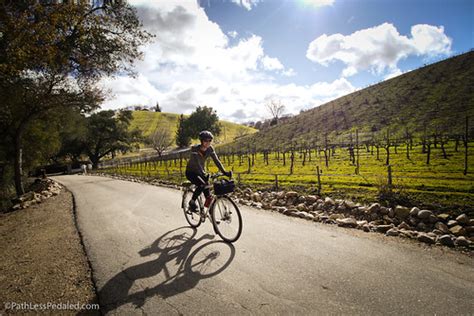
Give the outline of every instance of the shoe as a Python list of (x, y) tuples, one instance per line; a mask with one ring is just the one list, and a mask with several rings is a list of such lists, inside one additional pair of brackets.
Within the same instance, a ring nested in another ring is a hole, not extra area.
[(191, 212), (197, 212), (197, 205), (195, 200), (191, 199), (189, 202), (189, 208)]

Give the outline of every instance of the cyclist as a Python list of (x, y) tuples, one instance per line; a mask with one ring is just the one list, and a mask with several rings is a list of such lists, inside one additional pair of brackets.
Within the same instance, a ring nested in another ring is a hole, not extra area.
[(205, 205), (207, 208), (212, 200), (208, 184), (208, 177), (205, 172), (205, 163), (207, 158), (211, 157), (218, 168), (222, 173), (229, 177), (231, 176), (231, 172), (227, 172), (224, 168), (211, 144), (214, 137), (211, 132), (204, 130), (199, 133), (199, 137), (201, 144), (196, 145), (191, 147), (191, 156), (186, 168), (186, 176), (189, 181), (197, 186), (189, 203), (190, 210), (194, 212), (197, 208), (196, 200), (203, 191), (206, 198)]

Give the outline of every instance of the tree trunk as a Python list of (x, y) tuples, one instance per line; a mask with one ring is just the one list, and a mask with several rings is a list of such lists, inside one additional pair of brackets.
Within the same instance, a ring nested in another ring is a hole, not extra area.
[(14, 179), (16, 192), (17, 196), (20, 196), (25, 193), (24, 190), (23, 181), (22, 176), (23, 178), (22, 161), (22, 143), (21, 138), (23, 133), (23, 129), (24, 128), (20, 127), (17, 132), (15, 136), (14, 149), (15, 149), (14, 168)]

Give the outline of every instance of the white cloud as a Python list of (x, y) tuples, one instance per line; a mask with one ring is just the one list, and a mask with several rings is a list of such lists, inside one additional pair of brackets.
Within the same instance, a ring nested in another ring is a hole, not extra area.
[(269, 70), (280, 70), (284, 68), (280, 61), (276, 58), (272, 58), (267, 56), (265, 56), (262, 58), (262, 62), (264, 69)]
[(335, 0), (302, 0), (303, 3), (307, 5), (309, 5), (315, 7), (331, 6), (334, 4)]
[(227, 33), (230, 37), (235, 38), (238, 36), (238, 32), (234, 31), (231, 31)]
[(411, 37), (404, 36), (399, 33), (395, 26), (389, 23), (385, 23), (375, 27), (361, 30), (346, 36), (339, 34), (328, 35), (324, 34), (312, 41), (307, 50), (306, 57), (315, 62), (326, 66), (331, 62), (338, 60), (348, 65), (343, 71), (343, 76), (348, 77), (353, 75), (362, 70), (368, 70), (380, 74), (387, 70), (397, 68), (397, 63), (402, 59), (410, 55), (414, 55), (432, 57), (439, 55), (447, 55), (451, 53), (451, 45), (452, 41), (444, 32), (443, 26), (438, 27), (424, 24), (414, 25), (411, 29)]
[(249, 11), (261, 1), (259, 0), (231, 0), (231, 2), (240, 6), (243, 7)]
[(105, 102), (105, 108), (117, 108), (129, 105), (154, 105), (158, 101), (164, 112), (191, 113), (198, 105), (207, 105), (215, 108), (220, 118), (239, 122), (262, 119), (266, 115), (265, 102), (272, 98), (281, 99), (290, 113), (297, 113), (302, 109), (313, 107), (353, 91), (354, 87), (345, 79), (340, 79), (330, 83), (317, 83), (312, 85), (278, 84), (273, 76), (294, 76), (296, 71), (284, 66), (278, 58), (266, 54), (263, 47), (263, 41), (260, 36), (252, 35), (246, 38), (241, 38), (233, 44), (217, 24), (209, 20), (204, 10), (193, 1), (169, 1), (153, 2), (133, 0), (137, 7), (138, 13), (147, 29), (156, 34), (155, 42), (143, 48), (145, 55), (144, 60), (137, 63), (136, 69), (139, 74), (138, 78), (120, 77), (102, 80), (102, 85), (112, 91), (115, 97)]

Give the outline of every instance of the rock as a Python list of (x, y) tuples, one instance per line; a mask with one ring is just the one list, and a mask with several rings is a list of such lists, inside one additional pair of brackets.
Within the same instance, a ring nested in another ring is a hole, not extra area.
[(306, 213), (305, 211), (305, 219), (310, 220), (315, 220), (315, 216), (309, 213)]
[(318, 198), (316, 196), (312, 195), (308, 195), (306, 198), (306, 203), (310, 205), (315, 204), (313, 203), (317, 202)]
[(20, 204), (15, 204), (12, 208), (12, 210), (18, 210), (22, 208), (22, 205)]
[(377, 232), (384, 233), (385, 233), (392, 228), (393, 228), (393, 225), (378, 225), (374, 227)]
[(345, 200), (344, 203), (345, 206), (350, 209), (353, 209), (357, 207), (355, 203), (354, 202), (349, 200)]
[(362, 226), (362, 230), (365, 232), (370, 232), (370, 226), (367, 224), (366, 224)]
[(331, 220), (343, 219), (345, 217), (341, 214), (331, 214), (329, 217), (330, 221)]
[(288, 199), (294, 198), (298, 197), (298, 193), (294, 191), (289, 191), (285, 194), (285, 198)]
[(466, 225), (469, 224), (469, 219), (467, 215), (466, 214), (463, 214), (459, 215), (456, 219), (457, 222), (462, 225)]
[(449, 233), (449, 230), (447, 225), (441, 222), (438, 222), (434, 224), (435, 229), (436, 229), (446, 234)]
[(446, 246), (453, 247), (454, 245), (454, 244), (453, 240), (451, 236), (446, 234), (439, 237), (438, 240), (441, 244)]
[(434, 244), (436, 242), (435, 238), (432, 237), (426, 234), (419, 234), (417, 238), (418, 241), (430, 244)]
[(427, 222), (433, 224), (437, 222), (438, 220), (438, 218), (434, 215), (430, 215), (430, 217), (428, 217)]
[(298, 211), (294, 213), (293, 212), (293, 216), (299, 217), (301, 218), (305, 218), (305, 214), (307, 214), (307, 213), (299, 211)]
[(408, 238), (413, 239), (417, 237), (417, 232), (409, 230), (401, 230), (399, 231), (400, 235), (399, 236)]
[(410, 209), (406, 207), (398, 205), (398, 207), (397, 205), (394, 211), (396, 217), (402, 219), (402, 220), (406, 218), (410, 215)]
[(281, 213), (288, 216), (290, 216), (294, 213), (297, 213), (298, 211), (297, 209), (293, 208), (289, 209), (286, 209)]
[(380, 207), (379, 213), (382, 215), (388, 215), (390, 211), (388, 208), (384, 207)]
[(384, 224), (393, 224), (393, 220), (387, 215), (383, 215), (382, 219), (384, 220)]
[(386, 233), (387, 236), (398, 236), (399, 234), (399, 232), (397, 228), (393, 228), (389, 229)]
[(305, 212), (309, 211), (308, 207), (303, 203), (299, 204), (298, 204), (296, 208), (300, 211), (307, 211)]
[(368, 208), (365, 206), (359, 206), (358, 209), (359, 212), (362, 213), (368, 213)]
[(454, 242), (455, 245), (458, 246), (468, 247), (470, 243), (465, 237), (461, 236), (459, 238), (458, 236)]
[(379, 219), (372, 221), (368, 224), (375, 226), (380, 225), (384, 225), (384, 221)]
[(425, 223), (421, 222), (419, 222), (416, 227), (417, 230), (420, 231), (426, 231), (427, 229), (427, 225)]
[(412, 227), (405, 222), (402, 222), (402, 223), (398, 225), (398, 227), (399, 229), (412, 230)]
[(348, 217), (350, 218), (338, 219), (336, 219), (336, 224), (337, 222), (338, 226), (346, 227), (350, 227), (354, 228), (357, 227), (357, 223), (356, 219), (352, 218)]
[(464, 229), (466, 230), (467, 234), (471, 234), (474, 233), (474, 226), (465, 226)]
[(395, 216), (395, 210), (393, 208), (389, 208), (389, 212), (388, 215), (390, 218), (394, 218)]
[(449, 226), (447, 227), (452, 227), (458, 225), (458, 222), (455, 220), (449, 220), (447, 224)]
[(431, 232), (434, 234), (438, 236), (445, 234), (441, 231), (437, 229), (435, 229)]
[(282, 213), (287, 210), (287, 208), (282, 206), (278, 206), (280, 207), (277, 207), (277, 211), (281, 213)]
[(408, 220), (409, 224), (413, 226), (416, 226), (417, 225), (419, 221), (417, 217), (410, 217)]
[(380, 209), (380, 204), (378, 203), (374, 203), (368, 207), (367, 212), (368, 213), (370, 214), (378, 212)]
[(251, 197), (253, 201), (257, 202), (261, 202), (262, 198), (260, 194), (257, 192), (253, 194), (252, 195)]
[(298, 199), (298, 203), (305, 203), (306, 202), (306, 198), (303, 196), (299, 196)]
[(440, 220), (447, 221), (450, 216), (449, 214), (443, 213), (442, 214), (438, 214), (437, 216)]
[(243, 192), (249, 194), (250, 196), (253, 192), (250, 188), (246, 188)]
[(360, 227), (364, 226), (365, 225), (369, 223), (365, 220), (360, 220), (362, 221), (357, 221), (357, 225)]
[(417, 217), (418, 213), (420, 210), (419, 208), (415, 207), (414, 207), (410, 210), (409, 214), (410, 216)]
[(417, 215), (418, 218), (421, 219), (427, 219), (432, 215), (434, 214), (429, 210), (420, 210)]
[(335, 201), (328, 197), (326, 197), (324, 201), (324, 204), (327, 206), (333, 206), (335, 205)]
[(468, 226), (469, 225), (470, 226), (474, 226), (474, 219), (470, 219), (469, 222)]
[(462, 226), (458, 225), (449, 228), (449, 230), (453, 235), (458, 236), (462, 236), (466, 235), (466, 231)]

